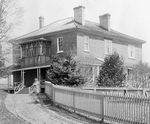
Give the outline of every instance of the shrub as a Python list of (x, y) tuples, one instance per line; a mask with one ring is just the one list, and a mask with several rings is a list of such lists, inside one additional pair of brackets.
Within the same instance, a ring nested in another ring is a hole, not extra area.
[(70, 54), (65, 54), (64, 57), (60, 58), (59, 56), (54, 56), (52, 60), (52, 63), (48, 71), (47, 72), (47, 77), (53, 84), (69, 86), (78, 86), (82, 84), (84, 84), (85, 80), (83, 76), (81, 75), (80, 68), (79, 69), (75, 60), (74, 61), (72, 54), (68, 53)]
[(125, 78), (123, 62), (119, 56), (119, 54), (115, 52), (111, 55), (109, 55), (105, 57), (104, 62), (101, 67), (100, 73), (97, 79), (97, 82), (98, 86), (103, 86), (114, 87), (121, 86), (123, 85), (123, 81)]

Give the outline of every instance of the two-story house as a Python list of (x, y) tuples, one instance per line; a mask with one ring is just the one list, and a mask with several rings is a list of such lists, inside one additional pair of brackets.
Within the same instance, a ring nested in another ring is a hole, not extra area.
[(84, 64), (91, 65), (91, 73), (95, 74), (95, 71), (98, 75), (100, 65), (102, 64), (106, 55), (110, 54), (116, 51), (118, 53), (124, 58), (125, 67), (128, 69), (134, 64), (137, 64), (142, 58), (142, 45), (145, 41), (126, 35), (111, 29), (110, 24), (110, 14), (106, 14), (99, 16), (99, 23), (97, 23), (85, 20), (85, 7), (79, 6), (74, 8), (74, 18), (67, 18), (60, 20), (54, 22), (44, 27), (44, 18), (39, 16), (39, 29), (30, 33), (24, 35), (12, 40), (12, 44), (18, 44), (20, 47), (21, 55), (19, 59), (19, 64), (18, 68), (14, 68), (13, 73), (13, 82), (22, 82), (25, 86), (30, 87), (33, 83), (35, 78), (38, 78), (40, 80), (46, 78), (46, 71), (50, 65), (52, 56), (58, 54), (60, 55), (67, 51), (74, 50), (76, 55), (76, 59), (80, 61)]

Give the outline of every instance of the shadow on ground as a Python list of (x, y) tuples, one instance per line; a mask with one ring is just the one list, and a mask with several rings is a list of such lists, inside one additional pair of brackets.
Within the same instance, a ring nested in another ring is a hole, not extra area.
[(69, 109), (66, 108), (58, 105), (54, 104), (52, 100), (48, 98), (45, 94), (42, 93), (38, 95), (38, 100), (39, 98), (40, 103), (42, 106), (47, 108), (56, 112), (62, 116), (66, 116), (64, 117), (74, 120), (78, 120), (83, 122), (83, 124), (106, 124), (108, 123), (101, 122), (101, 120), (97, 118), (90, 116), (87, 115), (83, 113), (80, 113), (76, 112), (76, 114), (73, 110)]

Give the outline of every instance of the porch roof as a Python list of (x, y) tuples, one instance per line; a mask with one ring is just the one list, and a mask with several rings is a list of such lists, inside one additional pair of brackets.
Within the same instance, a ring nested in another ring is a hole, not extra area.
[(28, 67), (15, 69), (14, 68), (13, 72), (17, 71), (28, 70), (40, 68), (43, 68), (50, 67), (50, 65), (40, 65), (32, 67)]

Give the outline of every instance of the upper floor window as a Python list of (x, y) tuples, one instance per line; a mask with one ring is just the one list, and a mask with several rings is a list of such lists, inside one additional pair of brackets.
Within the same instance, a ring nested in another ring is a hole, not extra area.
[(20, 47), (20, 58), (23, 58), (23, 50), (21, 46)]
[(128, 45), (128, 57), (131, 58), (135, 58), (135, 46), (133, 45)]
[(89, 51), (89, 37), (88, 36), (84, 36), (84, 51)]
[(58, 39), (57, 37), (57, 51), (58, 53), (63, 52), (63, 37), (59, 37)]
[(33, 53), (33, 44), (31, 44), (30, 47), (30, 56), (31, 56), (35, 55)]
[(39, 55), (43, 55), (43, 43), (41, 41), (39, 44)]
[(29, 48), (28, 50), (28, 45), (26, 45), (25, 48), (25, 57), (28, 57), (29, 53), (28, 55)]
[(111, 54), (112, 52), (112, 41), (107, 39), (103, 40), (105, 41), (105, 54)]

